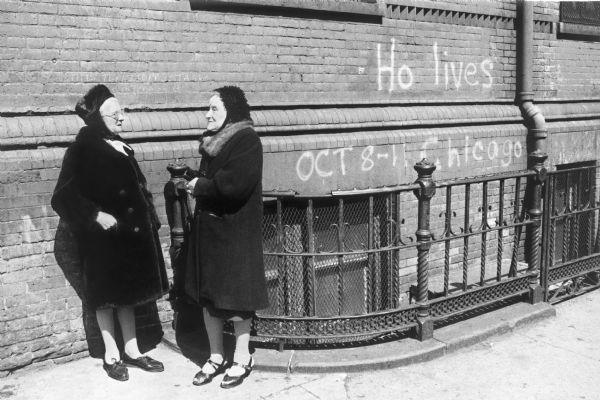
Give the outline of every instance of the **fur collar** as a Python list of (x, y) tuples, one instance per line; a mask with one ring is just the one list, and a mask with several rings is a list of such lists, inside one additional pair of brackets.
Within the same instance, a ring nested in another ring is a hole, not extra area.
[(215, 134), (211, 136), (207, 136), (213, 132), (206, 131), (201, 138), (200, 149), (201, 153), (203, 151), (211, 157), (215, 157), (221, 150), (226, 143), (238, 132), (244, 129), (253, 127), (253, 123), (252, 120), (244, 120), (229, 124), (228, 124)]

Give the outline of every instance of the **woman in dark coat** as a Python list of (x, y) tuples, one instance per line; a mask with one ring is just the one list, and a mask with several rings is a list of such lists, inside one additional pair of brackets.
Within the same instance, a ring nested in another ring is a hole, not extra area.
[[(83, 276), (86, 299), (89, 306), (94, 309), (105, 347), (104, 368), (110, 377), (119, 380), (128, 380), (128, 371), (123, 362), (150, 371), (163, 371), (162, 363), (140, 353), (135, 332), (134, 306), (161, 298), (168, 291), (168, 281), (157, 231), (160, 225), (145, 178), (134, 157), (134, 152), (117, 133), (121, 131), (124, 118), (118, 101), (105, 85), (95, 85), (77, 104), (76, 111), (86, 124), (66, 151), (61, 170), (51, 203), (53, 208), (74, 232), (78, 242), (83, 265)], [(122, 360), (115, 339), (113, 309), (116, 309), (123, 337), (124, 351)]]
[(253, 128), (249, 106), (242, 90), (231, 85), (216, 90), (209, 103), (207, 130), (201, 138), (200, 151), (202, 157), (198, 177), (188, 182), (188, 190), (196, 199), (193, 228), (188, 243), (188, 262), (185, 279), (185, 292), (194, 301), (203, 306), (203, 313), (210, 346), (211, 356), (194, 378), (194, 385), (206, 384), (225, 369), (223, 346), (223, 320), (233, 320), (236, 342), (233, 363), (224, 376), (221, 387), (228, 388), (239, 385), (252, 370), (253, 360), (249, 351), (251, 321), (256, 311), (267, 307), (268, 303), (263, 261), (262, 234), (262, 144)]

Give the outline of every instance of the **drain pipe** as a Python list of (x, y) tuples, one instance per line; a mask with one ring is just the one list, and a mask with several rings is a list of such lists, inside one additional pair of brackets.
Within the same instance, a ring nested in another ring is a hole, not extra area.
[(542, 207), (542, 189), (547, 176), (544, 164), (547, 158), (546, 147), (547, 129), (545, 119), (540, 110), (533, 103), (532, 67), (533, 49), (533, 1), (519, 0), (517, 4), (517, 68), (517, 100), (528, 130), (527, 138), (528, 160), (528, 168), (537, 173), (528, 181), (527, 206), (527, 212), (533, 222), (527, 231), (526, 250), (528, 260), (529, 288), (530, 303), (534, 304), (543, 300), (543, 291), (540, 280), (541, 256), (541, 225), (543, 212)]
[[(517, 99), (523, 116), (528, 129), (528, 145), (531, 150), (529, 154), (530, 167), (534, 167), (538, 156), (545, 154), (545, 150), (547, 134), (547, 129), (545, 119), (538, 107), (533, 104), (532, 64), (533, 52), (533, 2), (530, 1), (518, 0), (517, 15), (518, 24), (517, 29), (517, 63), (518, 67), (517, 76)], [(543, 163), (547, 156), (541, 162)]]

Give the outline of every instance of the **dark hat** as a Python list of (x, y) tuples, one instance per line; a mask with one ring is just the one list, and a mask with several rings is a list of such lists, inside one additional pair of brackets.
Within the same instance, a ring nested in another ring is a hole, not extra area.
[(114, 97), (114, 96), (106, 86), (102, 84), (98, 84), (91, 88), (76, 104), (75, 110), (79, 117), (83, 119), (87, 126), (97, 125), (101, 120), (99, 110), (103, 103), (109, 98)]

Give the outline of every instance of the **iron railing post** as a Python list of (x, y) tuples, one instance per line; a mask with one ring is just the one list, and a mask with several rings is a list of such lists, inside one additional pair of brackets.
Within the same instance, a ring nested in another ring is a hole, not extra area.
[(431, 199), (435, 194), (436, 186), (431, 174), (435, 171), (436, 166), (425, 158), (419, 162), (415, 164), (414, 168), (418, 174), (417, 182), (421, 188), (415, 190), (415, 194), (418, 199), (418, 230), (416, 231), (418, 256), (417, 277), (417, 297), (418, 311), (417, 315), (418, 319), (417, 336), (420, 341), (429, 339), (433, 337), (433, 321), (430, 315), (430, 307), (428, 295), (428, 280), (429, 254), (431, 246), (432, 235), (430, 229), (430, 203)]
[(530, 208), (528, 209), (528, 213), (532, 221), (532, 225), (530, 231), (531, 237), (528, 243), (528, 268), (530, 292), (529, 298), (531, 303), (534, 304), (543, 301), (544, 295), (540, 280), (541, 259), (542, 219), (543, 214), (542, 203), (542, 189), (547, 177), (547, 171), (543, 164), (548, 156), (544, 153), (537, 150), (529, 154), (532, 165), (532, 170), (537, 173), (532, 179), (533, 188), (532, 188)]
[(549, 289), (548, 272), (553, 263), (555, 245), (554, 240), (554, 228), (553, 224), (555, 223), (552, 219), (552, 211), (554, 207), (553, 205), (556, 198), (554, 190), (555, 180), (557, 178), (548, 176), (543, 193), (543, 207), (541, 235), (542, 239), (541, 254), (540, 283), (542, 290), (543, 302), (549, 302)]
[(166, 185), (164, 194), (166, 203), (167, 215), (170, 228), (171, 238), (171, 243), (170, 254), (172, 259), (174, 255), (173, 251), (179, 250), (183, 244), (185, 232), (184, 227), (185, 215), (182, 214), (185, 210), (182, 204), (183, 201), (187, 201), (187, 195), (185, 192), (185, 185), (187, 181), (184, 176), (188, 168), (186, 164), (170, 164), (166, 167), (171, 176), (169, 181)]
[(184, 176), (188, 168), (185, 164), (176, 163), (166, 166), (171, 176), (164, 188), (165, 205), (168, 222), (170, 229), (171, 245), (169, 251), (173, 273), (173, 281), (169, 295), (169, 300), (174, 311), (173, 327), (177, 326), (177, 312), (179, 308), (179, 302), (182, 298), (183, 286), (183, 278), (180, 267), (184, 261), (180, 259), (183, 255), (182, 250), (186, 235), (185, 223), (189, 215), (189, 210), (187, 206), (188, 199), (185, 190), (185, 185), (187, 181)]

